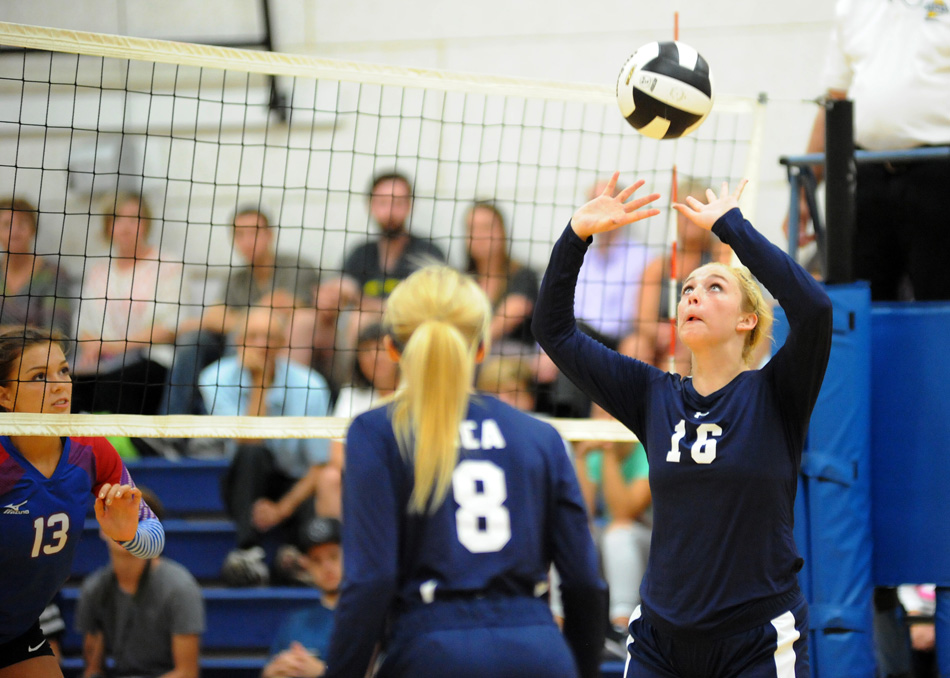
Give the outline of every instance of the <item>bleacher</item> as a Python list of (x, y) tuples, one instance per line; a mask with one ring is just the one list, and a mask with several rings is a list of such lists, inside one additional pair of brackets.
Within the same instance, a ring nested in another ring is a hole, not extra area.
[[(223, 461), (199, 460), (167, 461), (159, 458), (127, 463), (135, 483), (151, 488), (161, 499), (168, 516), (164, 522), (167, 537), (164, 555), (186, 566), (202, 585), (208, 627), (202, 639), (201, 667), (203, 678), (247, 678), (259, 676), (274, 634), (285, 616), (291, 612), (313, 604), (318, 598), (317, 590), (295, 587), (226, 588), (218, 578), (225, 555), (234, 545), (234, 527), (225, 515), (220, 496), (220, 479), (227, 466)], [(62, 590), (60, 604), (68, 628), (62, 643), (65, 657), (63, 669), (66, 678), (78, 678), (82, 674), (81, 637), (75, 631), (73, 621), (80, 583), (83, 577), (108, 562), (107, 545), (99, 538), (97, 522), (92, 517), (85, 523), (82, 541), (78, 545), (71, 582)], [(603, 678), (618, 678), (623, 672), (622, 662), (607, 662), (602, 667)], [(273, 556), (277, 543), (272, 539), (264, 543), (269, 556)]]

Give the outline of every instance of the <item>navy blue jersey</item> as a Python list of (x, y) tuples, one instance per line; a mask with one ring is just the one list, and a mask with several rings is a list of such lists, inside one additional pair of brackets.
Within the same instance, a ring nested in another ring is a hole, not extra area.
[(820, 389), (830, 351), (832, 308), (828, 296), (809, 274), (752, 228), (736, 208), (718, 220), (712, 229), (782, 304), (791, 327), (784, 347), (762, 369), (743, 372), (723, 388), (705, 397), (696, 393), (690, 378), (682, 378), (607, 349), (578, 330), (573, 316), (573, 288), (588, 245), (568, 227), (555, 246), (534, 314), (534, 332), (543, 348), (572, 381), (638, 436), (647, 450), (654, 507), (654, 527), (647, 571), (640, 586), (644, 614), (659, 628), (708, 634), (728, 633), (761, 625), (800, 599), (796, 574), (803, 564), (793, 539), (793, 511), (799, 466), (809, 419)]
[[(71, 570), (74, 551), (82, 533), (85, 519), (94, 502), (96, 495), (103, 484), (134, 484), (114, 447), (104, 438), (65, 438), (60, 461), (51, 477), (47, 478), (25, 459), (7, 436), (0, 436), (0, 568), (6, 581), (0, 591), (0, 644), (26, 632), (66, 581)], [(158, 520), (143, 500), (138, 511), (140, 520)]]
[(377, 641), (382, 639), (386, 617), (406, 613), (432, 601), (485, 598), (537, 597), (546, 591), (550, 563), (554, 561), (563, 581), (562, 590), (604, 591), (577, 478), (564, 441), (553, 427), (482, 393), (471, 398), (466, 418), (460, 426), (459, 458), (446, 499), (433, 513), (409, 513), (408, 504), (415, 483), (412, 463), (399, 451), (387, 407), (376, 408), (355, 418), (348, 432), (346, 467), (343, 484), (343, 528), (344, 580), (328, 661), (328, 675), (363, 676)]

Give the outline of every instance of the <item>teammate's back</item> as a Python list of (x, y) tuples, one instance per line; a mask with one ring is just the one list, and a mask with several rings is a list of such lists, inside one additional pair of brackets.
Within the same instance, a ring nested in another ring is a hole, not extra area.
[[(576, 568), (565, 562), (558, 565), (573, 582), (573, 570), (578, 570), (582, 584), (596, 585), (597, 577), (584, 581), (584, 574), (596, 573), (596, 554), (585, 548), (590, 536), (571, 460), (562, 439), (553, 427), (482, 393), (471, 399), (468, 412), (459, 429), (459, 459), (452, 477), (451, 501), (445, 501), (432, 513), (403, 515), (399, 530), (399, 598), (402, 605), (455, 595), (537, 595), (545, 590), (550, 562), (563, 554), (584, 561), (585, 567)], [(347, 459), (348, 472), (361, 473), (353, 467), (362, 464), (396, 469), (391, 488), (375, 487), (377, 502), (382, 493), (391, 492), (398, 506), (405, 506), (413, 488), (412, 466), (401, 456), (385, 407), (361, 415), (354, 423), (351, 435), (371, 437), (381, 445), (372, 450), (386, 449), (383, 458), (361, 454), (370, 447), (359, 446)], [(346, 552), (348, 565), (363, 550), (378, 549), (378, 542), (368, 542)], [(351, 506), (353, 512), (377, 514), (379, 504)], [(564, 554), (556, 553), (552, 532), (563, 543), (571, 545)], [(354, 539), (367, 539), (368, 535), (357, 535)]]
[[(579, 487), (564, 441), (554, 428), (487, 395), (471, 393), (475, 367), (487, 350), (491, 312), (487, 296), (473, 279), (443, 265), (420, 269), (396, 287), (389, 299), (385, 316), (387, 352), (400, 365), (401, 383), (390, 403), (358, 416), (349, 427), (343, 489), (344, 580), (325, 675), (363, 678), (377, 645), (383, 649), (378, 676), (472, 676), (543, 675), (554, 678), (597, 676), (606, 622), (606, 597)], [(545, 594), (552, 560), (561, 575), (565, 620), (563, 636), (554, 621)]]

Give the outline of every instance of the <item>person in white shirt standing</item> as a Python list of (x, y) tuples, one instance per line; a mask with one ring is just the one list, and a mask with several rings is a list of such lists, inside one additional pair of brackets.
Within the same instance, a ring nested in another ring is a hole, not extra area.
[[(854, 139), (856, 147), (877, 152), (950, 145), (950, 5), (944, 0), (838, 0), (823, 81), (829, 97), (854, 101)], [(950, 156), (936, 160), (884, 163), (863, 163), (857, 166), (855, 237), (852, 252), (855, 278), (870, 281), (872, 300), (906, 300), (909, 292), (915, 300), (950, 300), (950, 271), (944, 263), (944, 253), (950, 250), (950, 214), (943, 207), (941, 199), (950, 180)], [(825, 108), (820, 106), (808, 145), (808, 153), (825, 151)], [(802, 200), (802, 224), (810, 220), (809, 210)], [(823, 178), (823, 166), (815, 169), (818, 180)]]

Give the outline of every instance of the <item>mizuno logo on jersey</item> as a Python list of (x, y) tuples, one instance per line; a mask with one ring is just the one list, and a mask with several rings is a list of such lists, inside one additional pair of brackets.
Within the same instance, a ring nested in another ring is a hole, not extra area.
[(695, 418), (702, 418), (708, 415), (709, 414), (708, 410), (707, 412), (696, 412), (694, 415)]
[(22, 509), (20, 508), (26, 504), (28, 500), (26, 500), (18, 504), (9, 504), (4, 507), (3, 514), (24, 515), (29, 515), (29, 510)]

